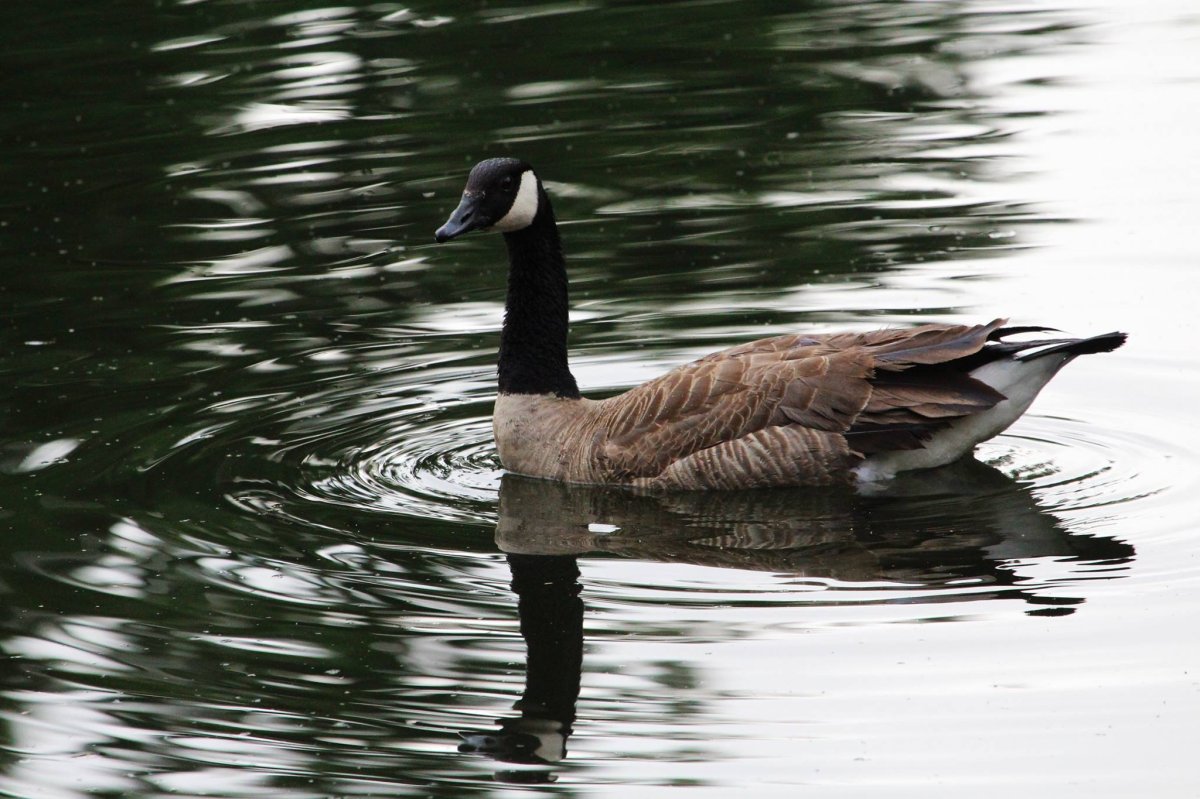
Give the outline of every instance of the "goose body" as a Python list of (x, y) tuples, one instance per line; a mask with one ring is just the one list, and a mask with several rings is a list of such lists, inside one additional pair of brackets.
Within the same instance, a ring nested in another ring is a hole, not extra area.
[(1126, 336), (1117, 332), (1081, 339), (1010, 340), (1017, 334), (1044, 333), (1047, 328), (1009, 328), (1002, 319), (979, 325), (924, 325), (910, 329), (816, 335), (791, 334), (754, 341), (716, 352), (609, 399), (583, 399), (567, 364), (567, 278), (558, 231), (548, 195), (528, 164), (514, 159), (490, 159), (472, 169), (461, 203), (435, 237), (441, 243), (476, 228), (503, 231), (511, 261), (499, 363), (499, 389), (492, 426), (503, 467), (518, 474), (578, 483), (619, 484), (664, 489), (716, 489), (825, 484), (883, 480), (903, 471), (936, 467), (964, 457), (977, 444), (1000, 433), (1026, 411), (1043, 386), (1073, 357), (1119, 348)]

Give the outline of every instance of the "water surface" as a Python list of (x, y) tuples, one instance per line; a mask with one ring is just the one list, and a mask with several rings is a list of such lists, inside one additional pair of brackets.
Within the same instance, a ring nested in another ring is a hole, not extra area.
[[(0, 141), (0, 641), (0, 794), (24, 797), (613, 795), (780, 796), (1195, 796), (1200, 786), (1190, 762), (1200, 713), (1198, 482), (1200, 367), (1190, 345), (1200, 177), (1195, 131), (1200, 19), (1186, 2), (1029, 4), (746, 2), (345, 5), (221, 1), (35, 5), (0, 34), (8, 75)], [(571, 264), (573, 367), (586, 394), (613, 393), (713, 349), (781, 332), (1010, 319), (1083, 333), (1129, 330), (1127, 348), (1072, 364), (1019, 423), (967, 462), (868, 494), (804, 490), (653, 496), (503, 476), (489, 431), (505, 269), (500, 241), (480, 235), (441, 249), (431, 243), (475, 159), (500, 153), (533, 161), (554, 195)]]

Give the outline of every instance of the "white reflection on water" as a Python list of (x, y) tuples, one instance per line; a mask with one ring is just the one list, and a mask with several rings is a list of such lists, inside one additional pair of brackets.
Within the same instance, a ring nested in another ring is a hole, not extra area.
[[(1200, 33), (1193, 4), (1169, 0), (1146, 7), (1112, 2), (1097, 10), (1098, 24), (1088, 28), (1088, 41), (1026, 59), (971, 62), (967, 68), (988, 84), (1005, 84), (1005, 90), (986, 100), (999, 112), (1020, 114), (1021, 129), (1006, 142), (1023, 173), (1019, 188), (1049, 215), (1070, 218), (1073, 223), (1023, 228), (1021, 236), (1037, 245), (979, 265), (986, 281), (957, 284), (967, 303), (986, 314), (1019, 311), (1014, 321), (1045, 320), (1069, 330), (1096, 331), (1120, 328), (1131, 332), (1128, 348), (1103, 362), (1079, 361), (1038, 400), (1037, 415), (1084, 418), (1134, 436), (1169, 437), (1162, 454), (1182, 461), (1183, 453), (1200, 451), (1200, 428), (1191, 422), (1190, 406), (1200, 394), (1197, 360), (1187, 343), (1195, 304), (1195, 266), (1200, 260), (1200, 240), (1193, 234), (1195, 213), (1200, 204), (1200, 151), (1192, 145), (1190, 132), (1200, 127), (1200, 62), (1195, 55)], [(1171, 521), (1139, 520), (1162, 533), (1187, 521), (1198, 479), (1194, 469), (1176, 467), (1171, 494), (1161, 501), (1176, 508)], [(1012, 80), (1037, 75), (1043, 80)]]

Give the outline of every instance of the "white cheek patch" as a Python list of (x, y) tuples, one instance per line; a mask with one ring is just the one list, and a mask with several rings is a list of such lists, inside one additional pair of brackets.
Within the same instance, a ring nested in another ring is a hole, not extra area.
[(521, 174), (521, 181), (516, 196), (510, 209), (505, 215), (492, 226), (495, 231), (507, 232), (522, 229), (529, 226), (533, 221), (538, 209), (538, 181), (532, 170), (527, 170)]

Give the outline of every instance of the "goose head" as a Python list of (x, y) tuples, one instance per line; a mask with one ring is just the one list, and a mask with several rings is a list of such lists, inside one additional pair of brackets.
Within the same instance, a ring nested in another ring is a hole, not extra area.
[(539, 181), (529, 165), (521, 160), (508, 158), (496, 158), (482, 161), (471, 170), (460, 203), (445, 224), (436, 231), (435, 238), (438, 243), (443, 243), (473, 230), (490, 230), (502, 232), (513, 232), (527, 227), (532, 224), (539, 210), (540, 200)]

